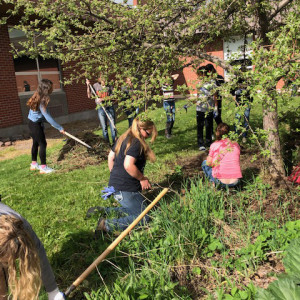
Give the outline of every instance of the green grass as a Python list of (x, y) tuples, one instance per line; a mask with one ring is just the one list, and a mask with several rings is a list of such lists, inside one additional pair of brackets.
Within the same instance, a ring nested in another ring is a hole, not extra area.
[[(135, 231), (121, 243), (108, 259), (98, 267), (104, 282), (95, 270), (75, 292), (75, 299), (81, 299), (85, 291), (87, 299), (153, 299), (150, 295), (156, 295), (156, 299), (191, 299), (191, 291), (181, 287), (169, 277), (173, 269), (184, 262), (189, 263), (198, 259), (209, 259), (213, 262), (217, 252), (222, 258), (215, 259), (216, 267), (225, 269), (227, 284), (222, 284), (224, 278), (219, 274), (206, 271), (204, 281), (211, 277), (220, 284), (217, 289), (220, 297), (228, 292), (234, 280), (231, 276), (232, 270), (237, 268), (244, 274), (253, 272), (257, 266), (265, 261), (266, 252), (285, 248), (289, 241), (296, 236), (294, 225), (285, 230), (285, 222), (294, 222), (297, 218), (289, 213), (286, 196), (273, 205), (282, 208), (280, 214), (273, 217), (269, 225), (262, 204), (270, 190), (259, 178), (253, 175), (253, 179), (246, 183), (244, 191), (229, 196), (222, 191), (216, 192), (201, 180), (182, 182), (187, 192), (184, 200), (175, 194), (169, 194), (152, 214), (152, 221), (148, 229)], [(59, 172), (43, 176), (29, 171), (30, 153), (12, 159), (0, 162), (0, 193), (4, 202), (20, 213), (28, 220), (43, 243), (61, 289), (65, 290), (112, 241), (114, 237), (105, 237), (97, 241), (93, 240), (93, 231), (97, 220), (96, 216), (86, 220), (85, 215), (88, 208), (96, 205), (109, 206), (111, 199), (106, 202), (100, 198), (100, 190), (108, 184), (109, 172), (106, 162), (65, 173)], [(178, 160), (198, 154), (196, 139), (196, 117), (195, 106), (190, 107), (186, 113), (183, 107), (186, 101), (182, 100), (177, 102), (176, 118), (173, 138), (167, 141), (164, 136), (165, 114), (162, 108), (150, 113), (157, 126), (160, 135), (152, 146), (158, 160), (153, 164), (148, 163), (144, 172), (152, 182), (165, 185), (182, 178), (181, 168), (176, 165)], [(223, 108), (223, 120), (232, 125), (234, 104), (224, 99)], [(262, 116), (259, 107), (254, 107), (251, 113), (251, 124), (256, 128), (262, 125)], [(245, 239), (245, 243), (240, 248), (241, 253), (233, 255), (231, 260), (226, 259), (231, 252), (230, 243), (236, 243), (236, 239)], [(54, 159), (48, 163), (55, 168), (55, 160), (62, 145), (60, 144), (47, 150), (48, 157)], [(265, 239), (254, 250), (250, 247), (255, 233), (263, 235)], [(276, 236), (267, 236), (265, 229), (276, 232), (275, 228), (282, 228), (280, 241), (275, 244)], [(186, 274), (190, 279), (203, 273), (203, 269), (196, 268)], [(126, 119), (116, 125), (120, 134), (127, 129), (128, 124)], [(243, 285), (242, 280), (236, 284), (240, 292), (254, 293)], [(226, 224), (237, 236), (231, 236), (219, 224)], [(254, 202), (262, 205), (254, 211), (251, 206)], [(291, 195), (287, 200), (295, 204), (295, 196)], [(288, 134), (282, 129), (282, 137)], [(251, 256), (259, 256), (254, 261)], [(199, 171), (201, 166), (195, 166)], [(41, 299), (46, 299), (43, 293)], [(296, 103), (300, 102), (298, 97)]]

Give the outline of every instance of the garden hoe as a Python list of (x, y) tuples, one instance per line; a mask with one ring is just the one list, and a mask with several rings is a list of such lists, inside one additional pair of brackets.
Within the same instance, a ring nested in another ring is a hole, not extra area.
[(99, 263), (103, 261), (108, 254), (112, 251), (139, 222), (154, 206), (168, 191), (168, 188), (164, 188), (160, 193), (147, 207), (122, 233), (114, 240), (98, 258), (79, 276), (67, 290), (66, 289), (65, 295), (68, 296), (97, 266)]

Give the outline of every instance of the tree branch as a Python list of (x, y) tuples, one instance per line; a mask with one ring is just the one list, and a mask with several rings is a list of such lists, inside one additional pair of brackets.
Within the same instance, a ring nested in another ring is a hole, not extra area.
[(233, 67), (228, 63), (224, 60), (216, 56), (208, 54), (204, 52), (200, 52), (200, 51), (195, 50), (193, 51), (189, 51), (189, 54), (193, 56), (198, 56), (196, 57), (201, 58), (209, 61), (216, 64), (217, 65), (228, 71), (232, 71), (233, 69)]
[(289, 4), (295, 1), (293, 0), (284, 0), (280, 2), (277, 9), (269, 16), (268, 21), (270, 21), (280, 12)]

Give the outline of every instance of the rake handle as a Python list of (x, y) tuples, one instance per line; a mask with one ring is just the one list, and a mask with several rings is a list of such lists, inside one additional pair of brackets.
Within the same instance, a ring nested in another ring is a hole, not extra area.
[(65, 294), (67, 297), (92, 271), (93, 271), (101, 261), (103, 261), (106, 256), (112, 251), (139, 222), (154, 206), (168, 191), (168, 188), (164, 188), (160, 193), (146, 208), (121, 234), (114, 240), (98, 258), (79, 276), (66, 291)]
[[(99, 104), (105, 113), (107, 117), (109, 120), (109, 121), (115, 130), (116, 130), (116, 128), (113, 121), (110, 116), (107, 112), (105, 108), (102, 104), (101, 101)], [(90, 83), (89, 86), (89, 87), (93, 93), (96, 98), (98, 98), (98, 96), (94, 88)]]

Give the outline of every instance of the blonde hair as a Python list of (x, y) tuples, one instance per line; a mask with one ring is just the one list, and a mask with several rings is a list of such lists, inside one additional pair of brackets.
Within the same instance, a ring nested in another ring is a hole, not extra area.
[(149, 120), (150, 119), (142, 121), (137, 118), (136, 117), (133, 121), (132, 126), (124, 133), (118, 138), (115, 150), (116, 155), (118, 155), (120, 151), (121, 146), (124, 140), (128, 137), (128, 139), (124, 154), (126, 155), (127, 151), (131, 145), (135, 137), (136, 138), (137, 138), (141, 144), (141, 153), (145, 153), (146, 159), (148, 159), (152, 162), (154, 162), (156, 158), (154, 153), (149, 146), (145, 141), (144, 137), (141, 134), (140, 129), (148, 130), (152, 130), (151, 141), (152, 142), (154, 142), (157, 136), (157, 130), (153, 121)]
[(38, 297), (41, 285), (41, 274), (39, 257), (35, 246), (32, 239), (25, 229), (23, 221), (16, 217), (11, 215), (0, 215), (0, 263), (8, 271), (8, 286), (13, 300), (23, 300), (21, 299), (31, 300), (38, 299)]
[(39, 108), (40, 104), (44, 106), (46, 108), (50, 100), (50, 95), (52, 91), (53, 85), (52, 81), (51, 81), (47, 79), (42, 79), (41, 82), (40, 82), (37, 90), (33, 95), (27, 102), (27, 106), (29, 106), (33, 111), (37, 111)]

